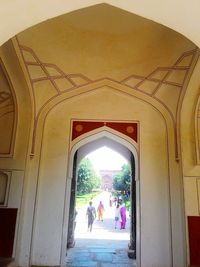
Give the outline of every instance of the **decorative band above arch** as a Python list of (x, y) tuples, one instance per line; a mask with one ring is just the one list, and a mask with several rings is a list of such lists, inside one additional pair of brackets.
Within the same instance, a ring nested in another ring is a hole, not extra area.
[(71, 137), (72, 141), (83, 134), (87, 133), (94, 130), (105, 126), (109, 128), (113, 129), (127, 136), (137, 142), (138, 138), (138, 124), (133, 122), (123, 122), (103, 121), (82, 121), (74, 120), (76, 121), (72, 121), (72, 135)]

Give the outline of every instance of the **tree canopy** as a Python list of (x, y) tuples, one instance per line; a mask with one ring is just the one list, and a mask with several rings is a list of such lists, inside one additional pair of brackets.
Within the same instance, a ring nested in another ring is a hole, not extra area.
[(117, 174), (114, 176), (113, 181), (113, 188), (118, 191), (130, 191), (131, 174), (131, 172), (130, 168), (128, 164), (124, 164), (121, 168), (121, 171)]
[(92, 190), (99, 187), (100, 185), (100, 178), (97, 174), (91, 162), (88, 158), (84, 158), (80, 163), (78, 170), (77, 189), (77, 193), (88, 193), (92, 192)]

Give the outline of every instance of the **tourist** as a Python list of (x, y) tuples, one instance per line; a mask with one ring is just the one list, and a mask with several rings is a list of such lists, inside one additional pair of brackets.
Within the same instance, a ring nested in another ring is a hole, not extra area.
[(120, 194), (118, 197), (118, 203), (121, 207), (123, 200), (121, 195)]
[(110, 194), (109, 201), (109, 206), (112, 207), (112, 194)]
[(115, 230), (117, 227), (117, 225), (119, 221), (120, 215), (120, 207), (118, 203), (115, 209)]
[(126, 223), (126, 209), (125, 204), (121, 204), (123, 205), (120, 207), (120, 221), (121, 225), (120, 229), (125, 229)]
[(91, 202), (90, 200), (89, 205), (87, 209), (86, 216), (88, 216), (88, 231), (90, 231), (91, 233), (92, 229), (93, 223), (96, 217), (96, 212), (95, 207), (92, 206), (92, 200)]
[(98, 217), (99, 222), (100, 220), (103, 221), (103, 220), (104, 206), (102, 202), (101, 200), (100, 202), (97, 209)]
[(117, 197), (115, 196), (113, 201), (114, 203), (115, 208), (117, 205)]

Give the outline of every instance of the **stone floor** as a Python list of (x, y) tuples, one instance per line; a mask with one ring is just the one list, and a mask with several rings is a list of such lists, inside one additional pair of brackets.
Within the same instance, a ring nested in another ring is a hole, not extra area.
[(127, 250), (130, 236), (130, 222), (128, 213), (127, 215), (127, 220), (126, 229), (120, 230), (118, 225), (117, 229), (115, 229), (114, 220), (114, 213), (115, 207), (109, 207), (109, 198), (110, 194), (107, 192), (102, 192), (102, 194), (93, 200), (93, 205), (97, 208), (99, 201), (102, 200), (105, 208), (104, 218), (103, 222), (95, 220), (92, 232), (87, 232), (87, 223), (86, 212), (87, 206), (78, 211), (76, 229), (75, 234), (75, 238), (76, 242), (75, 247), (67, 251), (66, 264), (67, 267), (131, 267), (136, 266), (135, 261), (128, 258), (127, 254)]
[(106, 240), (96, 241), (98, 240), (77, 240), (75, 247), (67, 251), (66, 264), (67, 267), (132, 267), (136, 265), (134, 260), (128, 258), (127, 253), (127, 249), (123, 248), (127, 243), (123, 241), (119, 242)]

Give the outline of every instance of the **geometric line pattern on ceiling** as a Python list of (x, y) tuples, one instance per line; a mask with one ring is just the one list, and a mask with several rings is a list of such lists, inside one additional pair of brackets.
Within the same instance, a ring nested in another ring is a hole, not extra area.
[[(158, 67), (146, 76), (142, 76), (133, 74), (120, 81), (115, 80), (108, 77), (103, 77), (97, 80), (93, 80), (80, 73), (67, 74), (63, 71), (55, 64), (42, 62), (37, 56), (33, 49), (19, 44), (19, 40), (18, 42), (19, 48), (29, 76), (32, 87), (34, 90), (34, 83), (47, 80), (51, 82), (56, 91), (56, 95), (49, 98), (43, 105), (38, 113), (35, 112), (35, 120), (33, 132), (32, 153), (34, 155), (35, 136), (38, 119), (39, 114), (49, 101), (62, 94), (70, 90), (105, 79), (105, 78), (139, 91), (150, 96), (160, 102), (169, 112), (173, 121), (175, 129), (175, 138), (176, 156), (178, 159), (176, 126), (177, 122), (178, 106), (185, 83), (185, 82), (189, 76), (190, 70), (193, 64), (198, 48), (184, 52), (176, 61), (172, 66)], [(162, 98), (163, 90), (168, 90), (170, 86), (170, 90), (176, 89), (176, 95), (173, 101), (173, 108), (170, 103), (164, 102)], [(35, 104), (36, 102), (35, 95), (33, 90), (34, 98)]]
[[(185, 80), (189, 71), (194, 57), (197, 50), (198, 49), (193, 49), (195, 50), (188, 51), (183, 53), (172, 66), (166, 67), (157, 67), (155, 70), (145, 77), (143, 76), (134, 75), (134, 74), (122, 80), (121, 83), (125, 84), (137, 90), (144, 91), (140, 89), (142, 84), (143, 84), (148, 81), (153, 83), (156, 85), (155, 86), (154, 90), (150, 93), (144, 92), (149, 95), (153, 96), (160, 88), (162, 84), (170, 85), (175, 86), (181, 88), (183, 87)], [(170, 81), (170, 75), (175, 74), (180, 71), (184, 73), (182, 80), (178, 82), (172, 81)], [(137, 81), (132, 87), (130, 81), (133, 80), (134, 79)], [(183, 64), (183, 65), (180, 63), (185, 62), (186, 57), (188, 60), (187, 64)], [(158, 75), (162, 77), (163, 78), (153, 78)], [(163, 73), (164, 75), (161, 74)]]
[[(142, 92), (154, 98), (167, 108), (174, 122), (176, 121), (178, 104), (182, 91), (182, 89), (187, 78), (194, 58), (198, 49), (196, 48), (192, 50), (184, 52), (176, 61), (172, 66), (158, 67), (146, 76), (135, 75), (133, 74), (120, 81), (111, 79), (116, 82)], [(57, 94), (44, 101), (43, 106), (51, 99), (67, 91), (95, 82), (97, 80), (93, 80), (80, 73), (67, 74), (59, 68), (56, 64), (50, 63), (45, 63), (40, 60), (34, 51), (30, 48), (19, 44), (19, 47), (28, 72), (31, 83), (34, 89), (34, 83), (46, 80), (50, 81), (53, 87), (56, 91)], [(167, 93), (169, 89), (174, 91), (173, 103), (168, 100), (163, 101), (163, 92)], [(33, 89), (34, 98), (36, 97)], [(100, 79), (98, 80), (104, 79), (104, 77)], [(36, 103), (36, 99), (34, 99), (35, 103)], [(35, 114), (36, 118), (37, 114)]]
[[(143, 92), (149, 95), (154, 96), (163, 84), (167, 85), (171, 85), (180, 88), (182, 88), (191, 66), (194, 57), (197, 50), (197, 48), (183, 53), (172, 66), (158, 67), (152, 72), (146, 76), (135, 75), (133, 74), (127, 77), (120, 81), (115, 81), (122, 84)], [(39, 81), (45, 80), (49, 80), (59, 94), (63, 93), (65, 90), (61, 90), (55, 80), (66, 79), (70, 85), (68, 89), (76, 88), (90, 83), (95, 82), (95, 80), (92, 80), (80, 73), (71, 74), (67, 74), (60, 69), (56, 64), (48, 63), (41, 62), (34, 51), (30, 48), (25, 46), (19, 45), (21, 51), (23, 56), (24, 61), (27, 67), (30, 78), (32, 84)], [(37, 77), (31, 77), (33, 76), (30, 70), (30, 67), (34, 67), (40, 68), (40, 75)], [(150, 93), (142, 89), (146, 82), (151, 82), (154, 88), (152, 89)], [(182, 71), (182, 78), (177, 83), (176, 79), (171, 81), (170, 76), (175, 76)], [(29, 60), (27, 60), (24, 52), (29, 53)]]
[[(40, 60), (32, 49), (28, 47), (22, 46), (20, 44), (20, 49), (21, 49), (25, 64), (26, 64), (30, 77), (31, 82), (33, 83), (44, 80), (49, 80), (55, 88), (59, 95), (63, 92), (58, 86), (56, 82), (56, 80), (62, 79), (66, 79), (71, 86), (68, 89), (76, 88), (82, 85), (88, 84), (88, 83), (92, 82), (91, 80), (82, 74), (67, 74), (62, 71), (57, 65), (50, 63), (44, 63), (40, 61)], [(43, 74), (43, 76), (42, 77), (34, 78), (31, 77), (31, 74), (30, 67), (33, 66), (40, 68), (40, 70)], [(25, 56), (24, 55), (24, 50), (26, 53), (30, 53), (30, 59), (32, 56), (33, 61), (27, 61)], [(52, 74), (53, 70), (55, 74)]]

